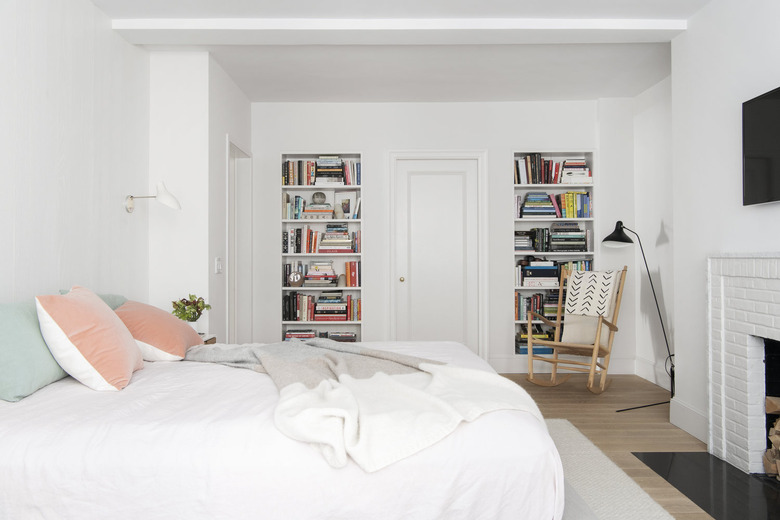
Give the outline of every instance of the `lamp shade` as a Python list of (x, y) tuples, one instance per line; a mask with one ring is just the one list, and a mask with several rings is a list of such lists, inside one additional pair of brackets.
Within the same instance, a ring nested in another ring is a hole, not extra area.
[(603, 239), (602, 244), (607, 247), (617, 248), (626, 247), (633, 244), (633, 240), (625, 233), (622, 221), (617, 221), (613, 232)]
[(156, 200), (160, 203), (164, 205), (173, 209), (180, 210), (181, 206), (178, 200), (167, 189), (164, 184), (161, 180), (157, 185), (157, 191)]

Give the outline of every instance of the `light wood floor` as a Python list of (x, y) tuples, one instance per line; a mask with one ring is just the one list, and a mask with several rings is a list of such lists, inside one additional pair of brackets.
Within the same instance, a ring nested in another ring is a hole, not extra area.
[(541, 387), (525, 381), (525, 374), (503, 374), (527, 390), (536, 401), (545, 418), (566, 418), (607, 455), (673, 516), (679, 520), (703, 520), (713, 518), (633, 456), (631, 452), (707, 451), (706, 444), (669, 423), (669, 405), (665, 404), (641, 409), (616, 413), (618, 409), (668, 400), (669, 392), (637, 376), (627, 375), (610, 376), (611, 382), (605, 392), (600, 395), (594, 395), (585, 388), (586, 374), (575, 374), (565, 383), (556, 387)]

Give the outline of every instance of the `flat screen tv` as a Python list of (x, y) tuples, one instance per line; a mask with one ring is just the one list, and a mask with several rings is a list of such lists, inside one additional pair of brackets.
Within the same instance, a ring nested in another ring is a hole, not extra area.
[(742, 108), (743, 134), (743, 206), (752, 205), (776, 201), (780, 201), (780, 87), (753, 99), (744, 102)]

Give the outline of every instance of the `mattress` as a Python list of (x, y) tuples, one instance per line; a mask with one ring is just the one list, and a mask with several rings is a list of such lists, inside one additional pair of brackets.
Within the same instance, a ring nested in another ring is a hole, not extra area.
[[(464, 423), (443, 440), (417, 454), (369, 474), (353, 463), (338, 469), (329, 466), (317, 449), (284, 436), (273, 424), (273, 413), (279, 394), (268, 376), (222, 365), (183, 362), (147, 362), (122, 392), (96, 392), (67, 377), (16, 403), (0, 402), (0, 518), (86, 519), (108, 517), (115, 519), (465, 519), (560, 519), (563, 511), (563, 476), (559, 456), (544, 424), (524, 411), (493, 411), (470, 423)], [(490, 366), (461, 344), (449, 342), (383, 342), (364, 345), (492, 372)]]

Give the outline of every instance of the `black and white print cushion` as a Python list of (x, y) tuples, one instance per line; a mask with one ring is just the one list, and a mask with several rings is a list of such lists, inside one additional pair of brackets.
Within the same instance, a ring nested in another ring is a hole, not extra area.
[(598, 272), (580, 271), (573, 271), (568, 280), (565, 309), (566, 314), (589, 316), (605, 316), (609, 313), (612, 296), (618, 271), (602, 271)]

